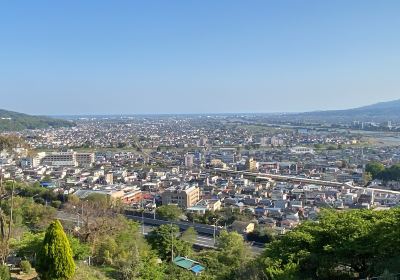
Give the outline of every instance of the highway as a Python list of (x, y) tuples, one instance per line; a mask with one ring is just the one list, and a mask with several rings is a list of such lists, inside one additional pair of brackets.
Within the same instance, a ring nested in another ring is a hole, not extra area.
[[(200, 247), (205, 248), (211, 248), (215, 249), (213, 237), (202, 235), (197, 234), (196, 241), (194, 244)], [(142, 224), (140, 227), (141, 232), (145, 235), (154, 230), (156, 226), (144, 225)]]
[(364, 187), (355, 186), (344, 183), (337, 182), (333, 181), (328, 181), (313, 179), (294, 176), (280, 175), (273, 174), (259, 173), (243, 171), (237, 171), (227, 170), (216, 168), (208, 171), (218, 174), (231, 175), (235, 175), (237, 174), (245, 176), (254, 177), (258, 180), (267, 180), (286, 181), (296, 183), (302, 183), (318, 185), (326, 186), (339, 187), (345, 187), (355, 189), (374, 191), (374, 192), (400, 195), (400, 191), (387, 190), (383, 189)]
[[(154, 228), (163, 224), (174, 224), (178, 226), (183, 231), (194, 224), (185, 222), (174, 222), (161, 220), (157, 220), (146, 218), (143, 219), (144, 223), (142, 223), (142, 217), (135, 216), (129, 215), (124, 215), (129, 219), (137, 221), (140, 225), (140, 232), (146, 235), (154, 229)], [(194, 245), (200, 248), (206, 248), (215, 249), (213, 235), (213, 227), (208, 225), (199, 224), (195, 224), (195, 228), (198, 233)], [(75, 223), (78, 223), (78, 217), (75, 215), (61, 211), (57, 211), (57, 219), (63, 221), (67, 221)], [(252, 252), (254, 255), (258, 255), (262, 253), (263, 249), (262, 245), (249, 244)], [(202, 230), (207, 233), (198, 232)], [(216, 230), (217, 235), (220, 229)], [(212, 231), (209, 230), (212, 228)]]

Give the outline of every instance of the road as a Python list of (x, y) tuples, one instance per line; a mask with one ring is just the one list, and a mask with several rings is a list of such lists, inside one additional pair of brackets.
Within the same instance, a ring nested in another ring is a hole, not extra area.
[[(197, 234), (196, 240), (197, 241), (193, 244), (203, 248), (217, 249), (214, 245), (214, 241), (213, 237), (201, 234)], [(258, 255), (262, 253), (264, 249), (261, 244), (257, 245), (251, 245), (249, 243), (251, 251), (254, 255)], [(146, 236), (149, 232), (153, 231), (156, 226), (144, 225), (142, 223), (141, 228), (141, 232)]]
[[(144, 218), (144, 225), (141, 221), (141, 217), (128, 216), (127, 218), (133, 219), (140, 223), (140, 232), (146, 235), (150, 232), (156, 227), (162, 224), (170, 224), (172, 223), (177, 225), (182, 229), (180, 230), (187, 228), (188, 223), (182, 222), (173, 222)], [(202, 248), (206, 248), (215, 249), (213, 236), (209, 234), (198, 233), (194, 245)], [(61, 211), (57, 211), (57, 218), (62, 221), (67, 221), (72, 222), (78, 224), (78, 216), (68, 213)], [(261, 254), (263, 250), (262, 246), (249, 244), (252, 252), (255, 256)], [(203, 227), (197, 227), (203, 229), (209, 230), (209, 225), (203, 225)], [(201, 225), (200, 223), (196, 225)]]
[[(213, 237), (206, 236), (204, 235), (200, 235), (198, 234), (196, 238), (196, 242), (193, 244), (206, 248), (215, 248), (214, 246), (214, 242)], [(140, 229), (143, 234), (146, 235), (150, 232), (154, 230), (156, 226), (145, 225), (141, 225)]]

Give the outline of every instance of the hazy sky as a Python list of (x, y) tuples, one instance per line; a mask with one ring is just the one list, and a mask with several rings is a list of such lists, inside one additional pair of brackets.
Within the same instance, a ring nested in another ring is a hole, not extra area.
[(128, 1), (74, 0), (55, 1), (27, 0), (27, 1), (0, 1), (0, 108), (35, 114), (152, 113), (247, 112), (301, 111), (346, 108), (400, 98), (400, 1), (336, 0), (291, 0), (241, 0), (192, 0)]

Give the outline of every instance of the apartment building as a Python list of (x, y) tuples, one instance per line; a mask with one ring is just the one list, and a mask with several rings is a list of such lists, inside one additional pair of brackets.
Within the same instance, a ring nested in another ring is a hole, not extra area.
[(86, 167), (90, 167), (94, 162), (94, 153), (79, 153), (70, 151), (68, 152), (56, 152), (46, 153), (42, 158), (42, 164), (44, 165), (62, 167), (75, 167), (79, 166)]
[(76, 153), (76, 159), (78, 166), (85, 167), (91, 167), (93, 164), (95, 160), (95, 158), (94, 153)]
[(62, 167), (70, 167), (70, 166), (74, 167), (78, 166), (78, 164), (76, 160), (76, 157), (74, 152), (53, 152), (49, 153), (46, 153), (42, 160), (42, 164), (44, 165)]
[(171, 187), (167, 189), (161, 194), (162, 200), (162, 204), (164, 205), (173, 204), (177, 205), (182, 208), (185, 209), (194, 205), (199, 201), (200, 197), (200, 192), (198, 187), (194, 186), (179, 186), (177, 187)]

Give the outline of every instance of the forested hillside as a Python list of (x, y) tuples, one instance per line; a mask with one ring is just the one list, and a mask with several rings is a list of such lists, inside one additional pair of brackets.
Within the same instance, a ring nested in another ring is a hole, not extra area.
[(41, 116), (33, 116), (25, 114), (10, 111), (2, 110), (0, 108), (0, 131), (19, 131), (25, 129), (37, 129), (55, 127), (70, 127), (75, 125), (73, 122)]

